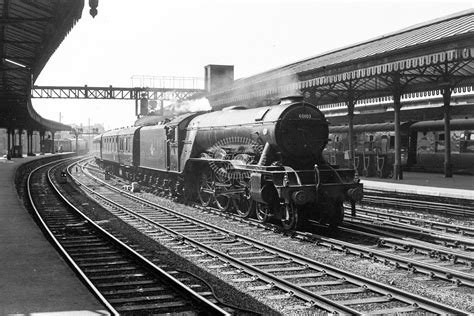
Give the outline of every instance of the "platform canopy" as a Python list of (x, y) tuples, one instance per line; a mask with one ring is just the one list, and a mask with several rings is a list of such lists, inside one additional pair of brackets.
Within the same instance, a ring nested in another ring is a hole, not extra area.
[(32, 107), (30, 97), (32, 86), (49, 59), (81, 16), (85, 0), (0, 0), (0, 52), (1, 56), (0, 71), (0, 128), (59, 131), (60, 130), (71, 130), (70, 126), (42, 118)]
[(233, 85), (212, 93), (209, 97), (212, 106), (217, 109), (236, 104), (264, 105), (270, 100), (293, 94), (303, 94), (306, 100), (322, 107), (347, 102), (348, 97), (357, 102), (369, 102), (374, 98), (391, 99), (395, 90), (401, 93), (403, 97), (436, 95), (447, 86), (455, 91), (471, 91), (474, 80), (474, 10), (471, 9), (404, 29), (363, 42), (338, 49), (249, 77), (234, 81)]

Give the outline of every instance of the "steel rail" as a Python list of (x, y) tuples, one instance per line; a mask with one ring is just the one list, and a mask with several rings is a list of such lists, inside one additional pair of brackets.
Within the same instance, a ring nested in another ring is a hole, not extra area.
[(364, 198), (362, 201), (363, 204), (373, 204), (403, 207), (411, 209), (430, 210), (431, 212), (435, 212), (455, 215), (460, 216), (474, 216), (474, 201), (470, 200), (454, 199), (452, 200), (460, 201), (464, 201), (467, 203), (461, 208), (460, 206), (442, 202), (420, 201), (420, 197), (415, 195), (411, 199), (409, 195), (393, 197), (387, 193), (388, 192), (371, 190), (364, 192)]
[[(465, 285), (470, 287), (474, 287), (474, 275), (451, 269), (441, 268), (429, 263), (425, 263), (421, 262), (391, 253), (386, 253), (380, 250), (372, 249), (368, 252), (364, 247), (353, 244), (340, 241), (335, 241), (342, 247), (340, 251), (357, 251), (357, 253), (368, 253), (371, 258), (375, 256), (391, 261), (397, 262), (400, 265), (405, 265), (407, 269), (416, 269), (416, 271), (429, 275), (437, 276), (438, 278), (450, 281), (457, 279), (456, 283)], [(323, 240), (328, 239), (323, 237), (319, 236), (316, 238), (323, 238)]]
[[(302, 264), (311, 265), (316, 270), (332, 271), (333, 275), (339, 275), (356, 284), (364, 283), (372, 286), (372, 290), (381, 293), (386, 292), (396, 299), (409, 305), (418, 306), (423, 309), (437, 313), (457, 313), (464, 314), (465, 312), (425, 298), (409, 293), (403, 291), (382, 283), (359, 276), (354, 276), (344, 271), (338, 269), (295, 254), (282, 249), (265, 244), (236, 233), (230, 233), (234, 238), (238, 238), (247, 242), (280, 254), (284, 258), (286, 255), (288, 260), (298, 260)], [(168, 231), (172, 234), (194, 245), (198, 248), (202, 248), (208, 252), (213, 252), (216, 256), (221, 256), (223, 261), (232, 261), (255, 272), (261, 274), (266, 278), (271, 278), (272, 283), (278, 282), (284, 286), (291, 287), (294, 293), (299, 287), (282, 280), (275, 279), (275, 276), (269, 275), (251, 266), (247, 268), (247, 264), (225, 254), (220, 253), (207, 246), (195, 241), (160, 224), (130, 210), (126, 211), (134, 214), (144, 220), (164, 230)], [(229, 237), (229, 232), (214, 225), (209, 224), (199, 220), (183, 214), (178, 214), (174, 211), (128, 193), (113, 187), (108, 188), (141, 203), (149, 205), (190, 221), (198, 223), (203, 226), (209, 227), (213, 230), (218, 231)], [(102, 196), (103, 199), (121, 209), (128, 209), (121, 205), (107, 198)], [(315, 299), (320, 299), (313, 294), (316, 294), (303, 289), (302, 294), (312, 295)], [(323, 297), (327, 303), (337, 305), (337, 303)], [(109, 187), (107, 183), (99, 179), (95, 180)], [(345, 311), (345, 312), (356, 313), (360, 313), (355, 310)], [(100, 196), (100, 194), (91, 190), (94, 195)]]
[[(474, 235), (474, 227), (455, 225), (450, 224), (419, 218), (414, 218), (402, 215), (359, 208), (356, 209), (357, 215), (361, 213), (370, 216), (383, 219), (387, 219), (391, 221), (395, 221), (403, 224), (407, 224), (420, 226), (424, 228), (440, 231), (447, 233), (457, 234), (464, 235)], [(345, 214), (350, 216), (350, 208), (345, 207)], [(423, 225), (416, 225), (421, 223)]]
[[(366, 254), (367, 258), (373, 258), (377, 255), (385, 260), (392, 260), (398, 267), (413, 271), (418, 268), (418, 272), (450, 282), (453, 282), (459, 285), (463, 284), (472, 287), (474, 283), (474, 279), (469, 274), (446, 268), (433, 270), (432, 267), (437, 267), (434, 265), (428, 266), (427, 263), (419, 262), (415, 260), (406, 259), (400, 256), (393, 257), (392, 254), (388, 255), (381, 250), (373, 250), (375, 249), (366, 250), (362, 247), (341, 241), (317, 235), (318, 241), (323, 240), (328, 243), (327, 247), (333, 248), (333, 250), (346, 251), (357, 251), (361, 255)], [(460, 252), (450, 251), (449, 250), (437, 249), (438, 252), (446, 254), (450, 258), (464, 259), (467, 262), (472, 262), (473, 260), (472, 256), (466, 255)], [(243, 221), (241, 217), (226, 213), (223, 215), (221, 211), (216, 213), (227, 218), (234, 218), (238, 220)], [(395, 244), (395, 241), (390, 241), (387, 239), (381, 239), (382, 236), (378, 236), (373, 238), (380, 239), (381, 243), (389, 244), (387, 243)], [(426, 249), (426, 245), (413, 244), (413, 240), (411, 246)], [(253, 220), (247, 219), (249, 221), (259, 227), (266, 227), (260, 223), (253, 223)], [(296, 233), (306, 236), (309, 234), (296, 232)], [(334, 248), (335, 245), (340, 246), (340, 249)], [(360, 234), (360, 232), (351, 230), (353, 232)], [(342, 228), (340, 229), (350, 230), (349, 228)], [(392, 236), (395, 238), (400, 238), (397, 236)]]
[[(48, 179), (51, 186), (55, 192), (69, 207), (98, 231), (112, 241), (115, 245), (119, 245), (121, 249), (125, 250), (130, 256), (158, 275), (177, 287), (184, 293), (190, 297), (192, 301), (202, 303), (203, 308), (215, 314), (224, 315), (230, 315), (230, 314), (203, 297), (166, 272), (125, 244), (114, 236), (109, 233), (93, 221), (74, 206), (60, 191), (54, 184), (50, 173), (53, 168), (48, 170)], [(113, 307), (88, 278), (84, 271), (75, 263), (73, 259), (62, 246), (51, 231), (48, 229), (49, 232), (54, 239), (55, 243), (59, 245), (62, 252), (64, 251), (69, 261), (70, 259), (74, 267), (85, 281), (91, 288), (101, 299), (108, 308), (111, 308), (114, 315), (119, 315), (119, 312)], [(46, 225), (46, 224), (42, 219), (41, 221)]]
[(463, 235), (459, 236), (443, 233), (439, 231), (431, 230), (430, 228), (422, 227), (416, 225), (390, 221), (378, 222), (369, 216), (363, 215), (359, 215), (355, 217), (349, 216), (344, 219), (345, 223), (349, 223), (355, 226), (360, 225), (366, 225), (359, 228), (384, 228), (404, 233), (432, 239), (441, 243), (451, 244), (456, 247), (472, 248), (474, 245), (474, 239)]
[[(165, 277), (169, 282), (178, 286), (182, 292), (183, 291), (193, 299), (193, 300), (202, 304), (210, 311), (215, 315), (229, 315), (231, 314), (222, 309), (207, 299), (203, 297), (174, 277), (134, 250), (134, 249), (127, 245), (90, 219), (73, 205), (62, 193), (55, 187), (56, 192), (61, 196), (68, 205), (76, 211), (86, 220), (98, 230), (116, 243), (120, 245), (125, 249), (134, 257), (145, 264), (161, 276)], [(72, 176), (70, 172), (68, 166), (67, 170), (70, 176)]]
[[(474, 261), (474, 257), (473, 254), (441, 246), (411, 238), (406, 238), (398, 236), (385, 237), (385, 231), (376, 230), (380, 235), (361, 231), (367, 227), (353, 224), (353, 223), (348, 224), (344, 222), (344, 226), (340, 226), (339, 230), (347, 232), (347, 233), (363, 235), (376, 239), (378, 244), (381, 246), (385, 246), (394, 245), (403, 247), (405, 249), (409, 248), (412, 249), (421, 249), (431, 254), (442, 255), (451, 260), (455, 261), (459, 259), (463, 259), (465, 265), (472, 265)], [(358, 229), (350, 228), (354, 227)]]
[(76, 263), (60, 243), (55, 236), (41, 216), (32, 196), (31, 181), (33, 174), (41, 169), (45, 168), (50, 165), (57, 164), (61, 164), (65, 161), (71, 159), (62, 159), (62, 160), (50, 162), (44, 165), (38, 167), (31, 171), (27, 179), (27, 191), (29, 202), (33, 209), (36, 217), (42, 225), (41, 227), (46, 234), (48, 238), (53, 244), (55, 248), (59, 251), (62, 256), (66, 260), (68, 264), (81, 279), (86, 285), (93, 294), (104, 306), (112, 315), (120, 315), (100, 292), (89, 279), (80, 267)]
[[(279, 287), (283, 289), (292, 289), (287, 291), (292, 293), (292, 295), (300, 298), (308, 302), (313, 302), (316, 298), (321, 304), (317, 306), (333, 313), (354, 314), (359, 314), (358, 311), (343, 305), (338, 304), (324, 297), (301, 288), (295, 288), (295, 286), (288, 282), (283, 280), (277, 279), (269, 273), (266, 273), (255, 267), (242, 261), (217, 251), (212, 248), (194, 240), (146, 217), (137, 213), (102, 195), (87, 187), (87, 185), (76, 179), (80, 184), (84, 188), (94, 195), (99, 197), (115, 207), (123, 210), (130, 214), (132, 214), (144, 221), (158, 227), (162, 230), (166, 231), (170, 234), (178, 237), (180, 241), (185, 241), (201, 251), (207, 253), (211, 253), (217, 257), (222, 257), (221, 261), (232, 262), (239, 269), (246, 271), (251, 275), (251, 272), (259, 274), (259, 279), (269, 284), (278, 284)], [(168, 212), (174, 213), (173, 211), (159, 206), (148, 201), (129, 195), (125, 192), (112, 187), (108, 187), (123, 196), (133, 197), (141, 203), (145, 203), (154, 207), (162, 209)], [(103, 182), (99, 179), (96, 179), (100, 182)], [(224, 233), (227, 237), (228, 233)]]

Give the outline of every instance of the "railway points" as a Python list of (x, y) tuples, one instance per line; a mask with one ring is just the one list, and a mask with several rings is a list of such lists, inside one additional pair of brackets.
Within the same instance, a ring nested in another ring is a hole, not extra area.
[(19, 199), (15, 183), (15, 173), (25, 164), (38, 160), (57, 159), (66, 155), (47, 155), (43, 156), (35, 156), (8, 160), (0, 157), (0, 173), (2, 177), (0, 184), (0, 234), (1, 238), (0, 247), (0, 277), (2, 284), (0, 288), (0, 314), (5, 315), (11, 314), (60, 313), (66, 313), (90, 315), (104, 315), (104, 308), (88, 290), (77, 278), (43, 234), (36, 223), (23, 205), (23, 201)]

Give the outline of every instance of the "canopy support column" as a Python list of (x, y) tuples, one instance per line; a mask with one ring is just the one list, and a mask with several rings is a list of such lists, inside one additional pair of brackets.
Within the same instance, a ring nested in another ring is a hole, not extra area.
[(444, 165), (444, 176), (447, 178), (451, 178), (453, 175), (452, 166), (453, 168), (451, 157), (451, 138), (450, 115), (450, 103), (452, 90), (451, 87), (447, 87), (442, 90), (443, 92), (443, 100), (444, 106), (443, 104), (444, 116), (444, 136), (445, 142)]
[(12, 135), (12, 147), (15, 146), (16, 146), (16, 129), (13, 129), (12, 132), (11, 137)]
[(31, 143), (30, 138), (30, 131), (28, 130), (26, 130), (26, 152), (27, 156), (30, 156), (31, 151), (30, 150)]
[(138, 98), (136, 98), (135, 101), (135, 115), (138, 119), (139, 117), (139, 107)]
[(55, 152), (55, 144), (54, 139), (55, 133), (54, 131), (50, 131), (51, 135), (52, 144), (51, 145), (51, 154), (54, 154)]
[(401, 165), (401, 146), (400, 123), (400, 111), (402, 106), (401, 103), (401, 93), (397, 86), (399, 86), (399, 82), (397, 80), (394, 84), (394, 91), (393, 95), (394, 103), (393, 108), (394, 106), (394, 122), (395, 142), (394, 146), (395, 152), (395, 160), (393, 168), (394, 168), (394, 179), (399, 180), (403, 180), (403, 173)]
[(40, 153), (42, 155), (46, 154), (45, 153), (45, 146), (44, 142), (45, 138), (45, 131), (40, 131), (39, 134)]
[(27, 156), (34, 156), (33, 151), (33, 131), (29, 130), (27, 130)]
[(7, 129), (7, 151), (9, 151), (10, 150), (12, 145), (11, 138), (11, 129)]
[(19, 139), (18, 144), (21, 148), (23, 144), (22, 143), (23, 130), (21, 129), (19, 129), (18, 135)]
[(355, 160), (354, 139), (354, 132), (353, 125), (354, 115), (354, 111), (355, 103), (353, 97), (349, 96), (349, 98), (347, 102), (346, 102), (348, 110), (348, 117), (349, 123), (348, 128), (348, 135), (349, 143), (348, 141), (349, 151), (349, 168), (356, 168), (354, 158)]
[(12, 135), (12, 131), (9, 127), (7, 130), (7, 157), (9, 161), (11, 158), (11, 153), (12, 143), (11, 139)]

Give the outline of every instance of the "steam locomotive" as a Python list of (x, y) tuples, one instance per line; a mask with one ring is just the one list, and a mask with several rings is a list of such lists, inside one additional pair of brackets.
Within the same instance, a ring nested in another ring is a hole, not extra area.
[(322, 154), (328, 140), (328, 123), (322, 112), (313, 105), (305, 102), (301, 97), (282, 98), (277, 105), (249, 109), (239, 106), (230, 107), (221, 111), (209, 112), (187, 113), (152, 126), (138, 126), (105, 132), (95, 140), (98, 164), (109, 172), (140, 183), (145, 187), (186, 201), (193, 200), (205, 206), (215, 206), (224, 211), (233, 211), (243, 217), (256, 216), (259, 221), (279, 221), (285, 229), (299, 228), (312, 220), (327, 225), (338, 226), (344, 217), (343, 202), (349, 201), (355, 213), (355, 202), (360, 201), (363, 195), (363, 188), (356, 177), (354, 169), (343, 169), (327, 163)]

